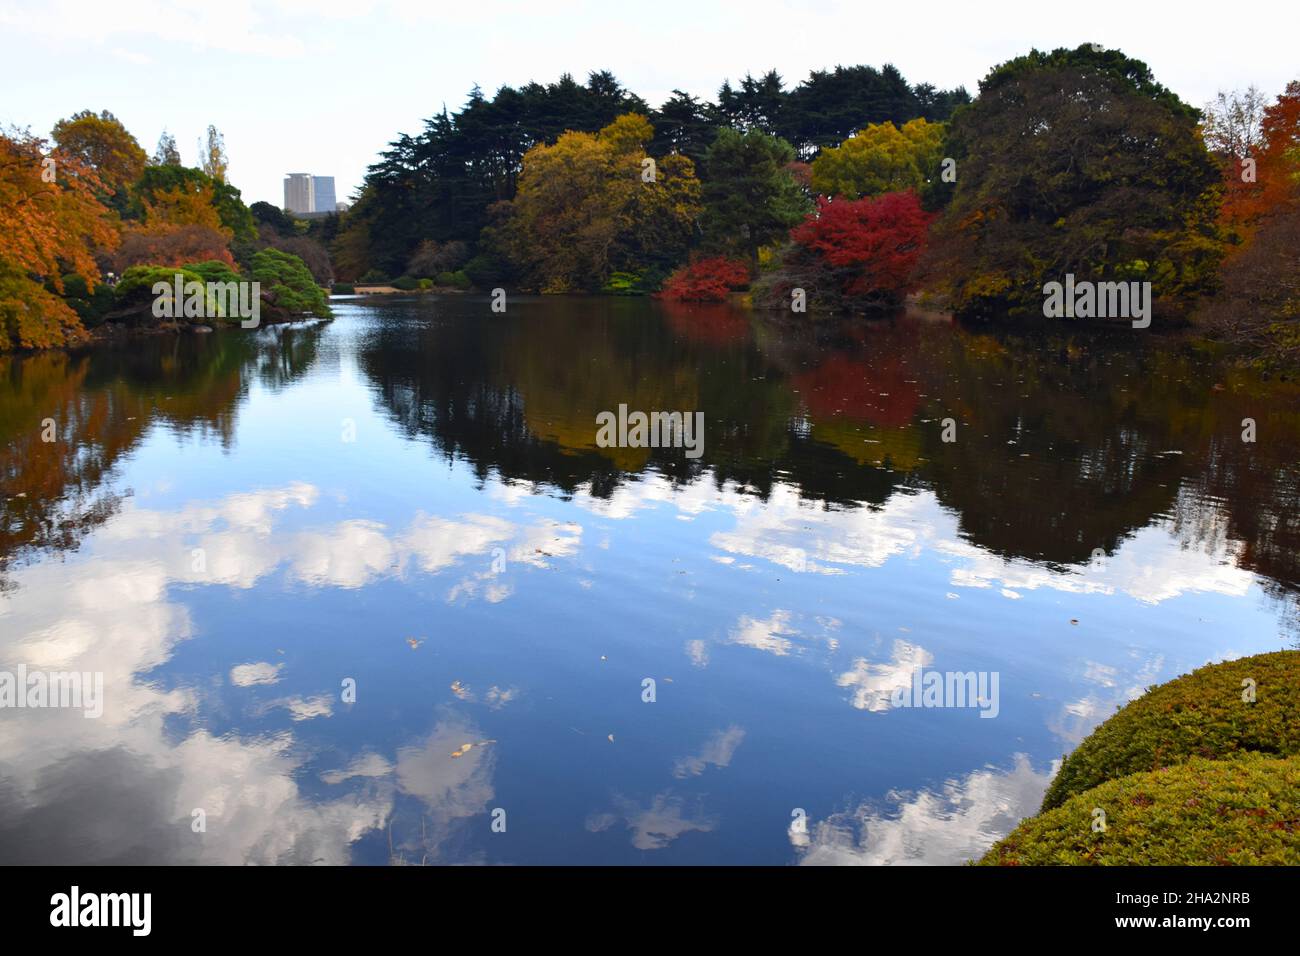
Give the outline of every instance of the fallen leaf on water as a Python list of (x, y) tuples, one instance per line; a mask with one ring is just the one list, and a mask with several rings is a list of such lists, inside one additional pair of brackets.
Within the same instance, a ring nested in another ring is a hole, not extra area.
[(613, 734), (609, 734), (607, 739), (611, 742), (614, 742), (614, 738), (615, 739)]
[(469, 688), (458, 680), (454, 680), (450, 686), (451, 691), (461, 700), (469, 700), (471, 696)]
[(452, 752), (451, 757), (456, 758), (461, 757), (470, 751), (473, 747), (482, 747), (497, 741), (493, 740), (485, 740), (477, 743), (469, 742), (463, 743), (458, 750)]
[(418, 648), (424, 641), (423, 639), (407, 638), (406, 641), (413, 650)]

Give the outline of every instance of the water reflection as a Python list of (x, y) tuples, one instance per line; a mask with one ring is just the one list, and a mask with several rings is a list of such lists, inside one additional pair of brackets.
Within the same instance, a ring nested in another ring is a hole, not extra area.
[[(1300, 427), (1296, 386), (1226, 369), (1187, 347), (1076, 330), (1040, 335), (978, 332), (919, 317), (855, 327), (758, 320), (724, 307), (667, 309), (640, 300), (519, 300), (504, 317), (469, 296), (342, 306), (331, 325), (149, 340), (128, 350), (4, 359), (0, 371), (4, 519), (0, 541), (0, 666), (103, 672), (107, 697), (102, 719), (60, 709), (0, 712), (0, 858), (7, 862), (805, 862), (955, 862), (977, 854), (1036, 804), (1059, 754), (1140, 689), (1203, 663), (1295, 641)], [(707, 419), (704, 453), (595, 447), (595, 414), (619, 406), (702, 410)], [(1001, 673), (1000, 714), (890, 706), (920, 667)], [(1259, 442), (1240, 441), (1245, 417), (1257, 420)], [(808, 813), (807, 832), (789, 830), (793, 807)], [(941, 421), (956, 419), (958, 441), (942, 442)], [(45, 418), (57, 421), (59, 441), (40, 441)], [(645, 678), (657, 681), (657, 700), (642, 700)]]

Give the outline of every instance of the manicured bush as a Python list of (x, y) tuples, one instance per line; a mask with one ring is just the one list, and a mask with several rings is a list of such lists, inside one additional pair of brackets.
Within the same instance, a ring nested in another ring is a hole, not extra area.
[(331, 292), (335, 295), (350, 295), (355, 294), (355, 286), (349, 283), (335, 283), (332, 287)]
[(124, 272), (114, 289), (115, 294), (119, 302), (136, 298), (143, 289), (152, 299), (154, 285), (160, 281), (173, 285), (177, 274), (181, 274), (183, 283), (205, 281), (200, 274), (187, 268), (164, 266), (132, 266)]
[(332, 315), (323, 289), (317, 285), (311, 273), (301, 259), (295, 255), (271, 248), (259, 252), (253, 257), (251, 265), (252, 278), (261, 283), (261, 291), (275, 310), (292, 314), (308, 313), (319, 316), (328, 317)]
[(219, 282), (242, 281), (240, 275), (229, 267), (225, 262), (214, 260), (186, 264), (184, 268), (199, 275), (204, 282)]
[(659, 296), (670, 301), (722, 302), (726, 300), (732, 290), (745, 288), (750, 282), (749, 268), (743, 261), (722, 256), (699, 259), (674, 271), (666, 280)]
[[(1194, 756), (1177, 766), (1127, 775), (1071, 797), (1060, 806), (1022, 822), (1011, 834), (996, 843), (978, 863), (989, 865), (1300, 865), (1300, 757), (1280, 759), (1257, 753), (1240, 752), (1230, 760), (1210, 760)], [(1104, 813), (1104, 829), (1093, 830), (1098, 808)]]
[(418, 281), (414, 277), (408, 276), (403, 276), (394, 280), (391, 284), (393, 288), (403, 291), (413, 291), (418, 288)]
[[(1207, 666), (1150, 690), (1103, 723), (1067, 757), (1044, 797), (1043, 811), (1058, 807), (1071, 797), (1107, 781), (1134, 773), (1180, 764), (1194, 757), (1225, 759), (1247, 751), (1279, 756), (1300, 755), (1300, 651), (1280, 651)], [(1243, 681), (1254, 681), (1254, 703), (1243, 702)]]

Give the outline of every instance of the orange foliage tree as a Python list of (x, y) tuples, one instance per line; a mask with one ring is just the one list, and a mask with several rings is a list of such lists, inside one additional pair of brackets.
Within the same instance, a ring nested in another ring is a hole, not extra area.
[(75, 312), (59, 297), (45, 287), (47, 281), (58, 293), (63, 291), (62, 275), (73, 274), (82, 277), (91, 290), (98, 283), (99, 271), (91, 250), (116, 246), (117, 237), (116, 219), (95, 196), (104, 189), (94, 170), (76, 156), (56, 148), (46, 154), (45, 141), (18, 130), (0, 133), (0, 350), (59, 346), (80, 340), (85, 333)]

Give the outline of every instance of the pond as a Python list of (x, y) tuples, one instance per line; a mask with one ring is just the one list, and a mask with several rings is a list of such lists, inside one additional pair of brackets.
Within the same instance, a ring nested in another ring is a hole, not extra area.
[[(1300, 388), (1224, 365), (1186, 343), (1148, 331), (1062, 324), (1047, 332), (968, 328), (929, 314), (836, 323), (620, 298), (512, 297), (503, 315), (483, 296), (338, 298), (332, 323), (150, 338), (121, 348), (0, 358), (3, 524), (0, 528), (0, 671), (103, 675), (98, 707), (7, 707), (0, 712), (0, 863), (638, 864), (963, 863), (1035, 810), (1060, 756), (1141, 690), (1214, 660), (1296, 646), (1300, 581)], [(627, 410), (701, 413), (698, 449), (598, 443), (597, 416)]]

